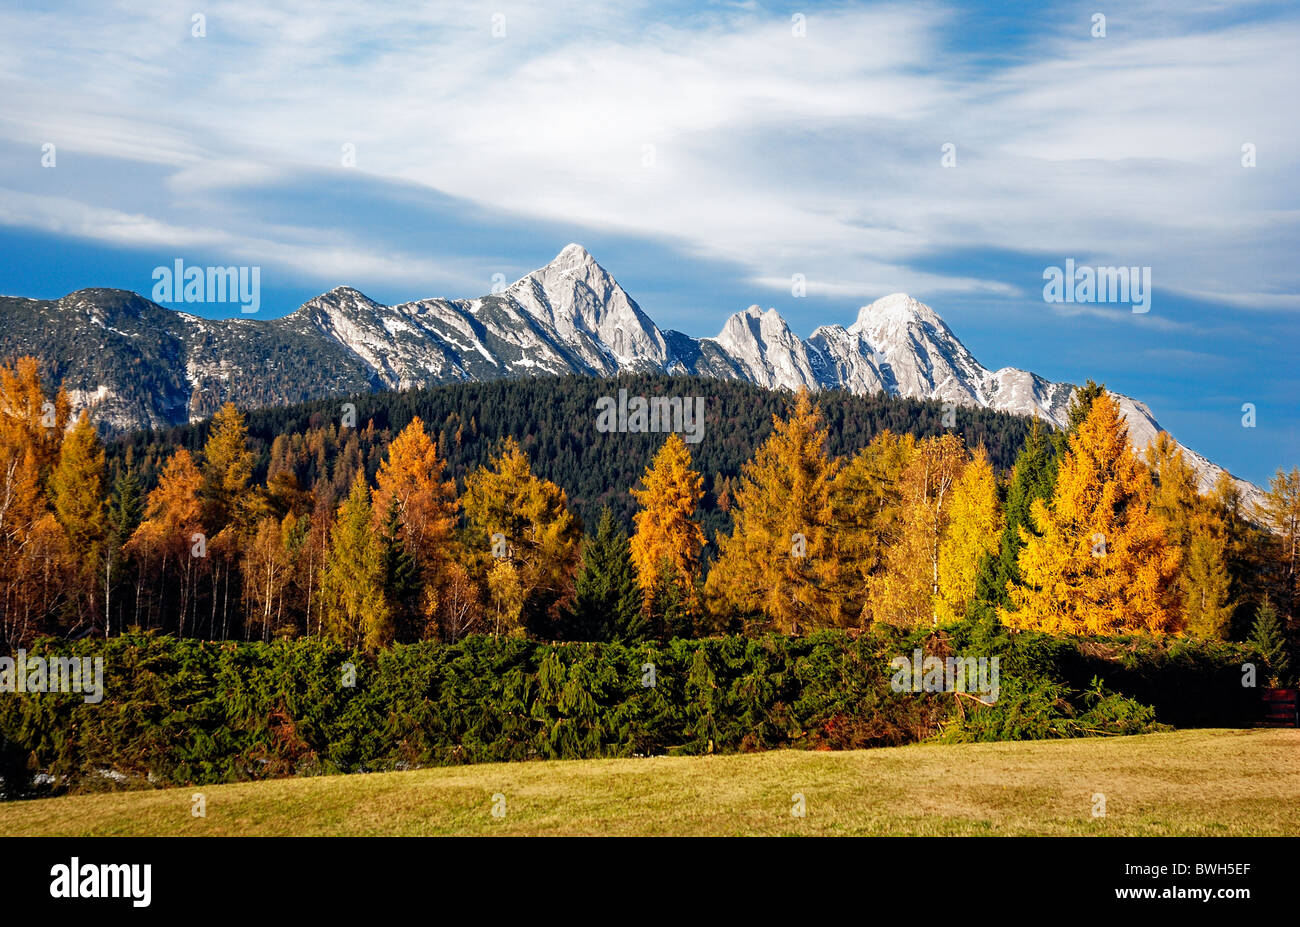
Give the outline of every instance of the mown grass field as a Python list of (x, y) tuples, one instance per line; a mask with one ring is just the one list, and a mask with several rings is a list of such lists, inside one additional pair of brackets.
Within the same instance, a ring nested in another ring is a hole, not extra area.
[[(190, 788), (93, 794), (0, 804), (0, 835), (729, 835), (1300, 835), (1300, 730), (1200, 730), (1120, 738), (960, 745), (924, 745), (851, 752), (779, 751), (745, 755), (493, 764), (378, 774), (306, 778)], [(206, 796), (206, 818), (191, 815), (192, 795)], [(806, 817), (792, 816), (795, 792), (805, 796)], [(1105, 817), (1093, 816), (1096, 794), (1105, 795)], [(505, 796), (504, 817), (492, 815), (496, 794)]]

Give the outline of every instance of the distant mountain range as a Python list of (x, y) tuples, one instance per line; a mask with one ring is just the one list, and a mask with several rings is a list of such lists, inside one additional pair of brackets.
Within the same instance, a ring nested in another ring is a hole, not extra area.
[[(932, 308), (904, 294), (889, 295), (861, 308), (853, 324), (823, 326), (801, 340), (775, 310), (752, 306), (729, 317), (717, 337), (697, 339), (672, 330), (661, 330), (582, 246), (571, 243), (549, 264), (496, 293), (470, 300), (426, 299), (388, 307), (347, 286), (333, 289), (282, 318), (209, 320), (162, 307), (130, 291), (86, 288), (54, 301), (0, 296), (0, 357), (33, 353), (109, 433), (203, 420), (227, 399), (245, 407), (282, 405), (337, 394), (429, 386), (447, 382), (568, 373), (609, 376), (622, 372), (657, 372), (745, 380), (767, 388), (842, 388), (856, 394), (886, 393), (1037, 416), (1061, 427), (1075, 385), (1053, 382), (1019, 368), (991, 371), (980, 364)], [(1146, 404), (1117, 394), (1136, 447), (1144, 448), (1162, 430)], [(1182, 449), (1206, 490), (1222, 469), (1197, 453)], [(1260, 498), (1257, 486), (1237, 480), (1249, 500)]]

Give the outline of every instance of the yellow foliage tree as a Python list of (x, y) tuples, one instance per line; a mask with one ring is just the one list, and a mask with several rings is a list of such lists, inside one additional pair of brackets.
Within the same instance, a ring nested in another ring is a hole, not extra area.
[(174, 578), (179, 598), (180, 633), (184, 633), (184, 626), (194, 604), (196, 585), (207, 559), (207, 540), (202, 531), (200, 490), (204, 479), (188, 450), (181, 448), (174, 452), (165, 465), (157, 486), (148, 496), (143, 519), (125, 547), (136, 561), (138, 571), (137, 594), (137, 620), (141, 601), (145, 599), (143, 585), (147, 577), (158, 583), (145, 619), (149, 626), (153, 626), (152, 607), (161, 605)]
[(0, 366), (0, 447), (32, 451), (37, 472), (42, 483), (47, 479), (57, 459), (64, 433), (71, 415), (71, 404), (65, 391), (60, 388), (52, 399), (47, 397), (40, 379), (38, 360), (24, 355), (12, 365)]
[(1299, 618), (1300, 606), (1300, 468), (1294, 467), (1287, 473), (1280, 467), (1271, 481), (1258, 515), (1263, 524), (1271, 531), (1266, 543), (1266, 553), (1274, 572), (1279, 604), (1291, 619)]
[(51, 510), (44, 489), (56, 461), (70, 411), (69, 399), (61, 389), (53, 399), (47, 399), (40, 380), (38, 362), (32, 357), (22, 357), (15, 364), (0, 366), (0, 643), (12, 648), (24, 644), (39, 634), (53, 630), (52, 624), (65, 599), (65, 565), (68, 552), (67, 536)]
[(964, 468), (953, 486), (951, 506), (939, 553), (938, 588), (934, 608), (939, 624), (964, 619), (969, 602), (975, 597), (979, 569), (985, 555), (993, 554), (998, 548), (1002, 525), (996, 478), (984, 448), (980, 447)]
[(632, 559), (643, 594), (648, 601), (656, 581), (666, 569), (679, 579), (688, 598), (693, 600), (705, 535), (695, 518), (696, 507), (704, 494), (702, 477), (691, 468), (691, 456), (680, 436), (674, 433), (668, 437), (642, 476), (642, 487), (630, 490), (641, 508), (634, 516), (635, 531), (630, 541)]
[(720, 554), (706, 579), (705, 593), (714, 611), (759, 614), (786, 634), (843, 623), (837, 594), (843, 567), (833, 540), (832, 486), (841, 464), (824, 453), (827, 433), (806, 389), (800, 391), (788, 420), (773, 417), (774, 431), (743, 469), (732, 508), (733, 533), (719, 540)]
[(874, 575), (882, 568), (888, 548), (896, 534), (901, 510), (900, 482), (902, 473), (916, 452), (917, 442), (911, 434), (899, 436), (885, 430), (853, 456), (833, 480), (831, 499), (835, 529), (832, 540), (841, 568), (836, 589), (837, 609), (843, 624), (860, 627), (869, 621), (866, 606), (868, 589)]
[(1105, 392), (1094, 400), (1086, 418), (1069, 437), (1067, 453), (1061, 464), (1051, 508), (1037, 499), (1029, 512), (1036, 534), (1021, 530), (1025, 545), (1018, 561), (1024, 585), (1010, 589), (1016, 611), (998, 610), (1002, 620), (1010, 626), (1061, 633), (1110, 634), (1138, 631), (1161, 634), (1180, 630), (1180, 617), (1170, 595), (1178, 570), (1178, 553), (1166, 540), (1164, 527), (1150, 511), (1153, 489), (1148, 470), (1134, 457), (1117, 402)]
[(504, 633), (509, 636), (522, 636), (524, 632), (521, 616), (524, 603), (524, 591), (521, 585), (519, 571), (511, 560), (502, 559), (495, 561), (489, 570), (487, 578), (487, 586), (493, 619), (493, 636), (498, 637)]
[(1182, 627), (1193, 636), (1221, 639), (1228, 638), (1233, 610), (1229, 600), (1231, 583), (1227, 567), (1228, 527), (1216, 498), (1204, 498), (1198, 490), (1196, 474), (1183, 456), (1181, 449), (1168, 433), (1162, 431), (1146, 451), (1146, 461), (1154, 487), (1150, 509), (1152, 516), (1163, 525), (1169, 546), (1177, 553), (1178, 580), (1172, 594)]
[(83, 411), (75, 425), (64, 437), (57, 464), (50, 478), (50, 490), (55, 513), (73, 545), (85, 557), (104, 535), (106, 508), (104, 477), (105, 454), (87, 414)]
[(867, 614), (874, 621), (910, 627), (930, 626), (937, 623), (936, 601), (939, 593), (941, 547), (950, 519), (953, 489), (966, 466), (968, 455), (962, 439), (953, 433), (921, 440), (899, 479), (899, 514), (885, 559), (884, 570), (872, 576), (868, 590)]
[(257, 629), (265, 642), (284, 628), (284, 602), (286, 588), (291, 580), (294, 563), (295, 537), (298, 532), (298, 518), (290, 511), (281, 521), (272, 516), (262, 516), (244, 555), (242, 577), (244, 585), (245, 619), (248, 626)]
[(392, 642), (394, 630), (391, 613), (384, 594), (385, 574), (380, 536), (372, 528), (372, 514), (369, 488), (362, 470), (354, 476), (349, 496), (340, 504), (330, 536), (330, 547), (322, 579), (323, 621), (325, 633), (346, 645), (376, 650)]
[(485, 582), (495, 560), (509, 560), (515, 565), (523, 597), (523, 621), (541, 631), (557, 620), (573, 594), (573, 578), (578, 558), (582, 528), (567, 506), (567, 495), (561, 487), (533, 475), (528, 457), (513, 438), (506, 438), (499, 452), (485, 465), (475, 470), (467, 479), (462, 504), (467, 523), (464, 556), (471, 573)]
[(257, 519), (262, 513), (261, 498), (250, 486), (255, 456), (247, 446), (247, 430), (244, 417), (234, 404), (227, 402), (213, 416), (202, 456), (204, 523), (214, 532), (219, 532), (230, 525), (239, 533), (250, 532)]

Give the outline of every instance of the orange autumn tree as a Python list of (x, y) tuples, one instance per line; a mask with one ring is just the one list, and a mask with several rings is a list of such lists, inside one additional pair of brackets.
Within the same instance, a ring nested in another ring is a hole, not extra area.
[(442, 479), (446, 465), (426, 431), (422, 420), (416, 416), (389, 445), (387, 455), (379, 466), (372, 502), (375, 531), (381, 530), (391, 508), (396, 505), (402, 541), (419, 566), (424, 582), (434, 591), (444, 583), (451, 558), (450, 544), (458, 511), (454, 482)]
[(99, 566), (103, 555), (107, 510), (104, 482), (105, 453), (87, 413), (83, 411), (72, 429), (64, 435), (58, 461), (50, 477), (49, 488), (54, 513), (68, 540), (68, 566), (70, 608), (75, 618), (74, 628), (95, 626), (100, 617), (98, 604)]
[[(259, 520), (268, 510), (267, 496), (263, 488), (252, 485), (252, 474), (256, 455), (249, 449), (245, 417), (233, 403), (226, 402), (212, 417), (199, 465), (203, 480), (200, 492), (202, 507), (201, 521), (207, 534), (207, 555), (200, 561), (210, 582), (209, 633), (214, 635), (219, 622), (223, 639), (228, 636), (231, 617), (248, 616), (248, 608), (232, 603), (231, 578), (239, 579), (241, 562), (247, 555), (256, 535)], [(246, 621), (243, 628), (246, 640), (252, 629)]]
[(0, 366), (0, 643), (15, 647), (53, 629), (52, 624), (65, 599), (64, 566), (69, 548), (66, 534), (53, 513), (44, 488), (56, 463), (70, 408), (67, 395), (61, 390), (51, 399), (45, 396), (36, 359), (22, 356), (12, 365)]
[(1256, 514), (1261, 523), (1268, 527), (1269, 535), (1264, 544), (1265, 563), (1270, 573), (1282, 609), (1294, 619), (1300, 616), (1300, 468), (1294, 467), (1288, 472), (1279, 467)]
[(744, 614), (760, 614), (785, 634), (841, 623), (839, 588), (843, 564), (834, 541), (833, 488), (842, 462), (828, 457), (825, 451), (827, 436), (822, 419), (806, 390), (800, 390), (788, 420), (773, 417), (774, 431), (743, 468), (732, 509), (733, 532), (719, 539), (720, 554), (707, 578), (705, 592), (715, 613), (734, 610)]
[(1172, 595), (1180, 556), (1166, 539), (1164, 527), (1149, 509), (1154, 489), (1148, 471), (1134, 456), (1118, 403), (1106, 392), (1095, 399), (1085, 420), (1069, 435), (1067, 452), (1061, 464), (1051, 507), (1036, 499), (1029, 514), (1035, 531), (1021, 531), (1025, 544), (1018, 561), (1024, 585), (1009, 588), (1016, 610), (999, 609), (1000, 619), (1009, 626), (1060, 633), (1111, 634), (1138, 631), (1161, 634), (1180, 630), (1180, 618)]
[(38, 361), (32, 357), (26, 356), (18, 359), (13, 366), (0, 366), (0, 444), (8, 448), (18, 448), (31, 451), (36, 469), (42, 483), (47, 479), (56, 462), (64, 433), (71, 416), (71, 403), (66, 393), (61, 387), (53, 397), (47, 397), (41, 384)]
[[(157, 605), (159, 615), (164, 615), (163, 602), (170, 587), (175, 589), (179, 597), (177, 608), (180, 620), (180, 634), (184, 633), (186, 617), (192, 610), (200, 568), (206, 562), (207, 540), (202, 534), (201, 516), (202, 504), (200, 493), (204, 478), (188, 450), (182, 448), (174, 452), (165, 465), (157, 486), (149, 494), (143, 519), (125, 547), (137, 564), (137, 622), (141, 605), (146, 603), (144, 584), (148, 578), (156, 582), (156, 592), (148, 598)], [(153, 626), (152, 607), (145, 614), (147, 626)]]
[(1177, 552), (1179, 565), (1178, 582), (1174, 594), (1183, 629), (1193, 636), (1227, 640), (1230, 631), (1233, 607), (1230, 601), (1231, 583), (1227, 562), (1230, 539), (1227, 521), (1214, 500), (1200, 495), (1195, 472), (1183, 457), (1182, 450), (1168, 433), (1162, 431), (1146, 450), (1146, 462), (1154, 487), (1150, 509), (1153, 517), (1163, 525), (1169, 545)]
[(658, 579), (667, 573), (678, 579), (688, 600), (693, 600), (705, 535), (695, 518), (696, 508), (704, 493), (702, 477), (691, 468), (691, 454), (678, 434), (674, 433), (669, 436), (646, 469), (641, 481), (643, 488), (630, 490), (641, 508), (634, 516), (635, 531), (630, 541), (631, 555), (643, 594), (648, 602)]

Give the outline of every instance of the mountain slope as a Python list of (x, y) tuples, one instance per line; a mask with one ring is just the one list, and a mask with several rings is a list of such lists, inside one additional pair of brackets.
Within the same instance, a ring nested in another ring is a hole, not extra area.
[[(773, 389), (844, 389), (859, 396), (878, 392), (1035, 416), (1062, 427), (1074, 387), (1014, 367), (993, 371), (983, 367), (932, 308), (904, 294), (891, 294), (861, 308), (853, 324), (821, 326), (807, 339), (799, 338), (775, 310), (752, 306), (729, 317), (716, 337), (699, 339), (658, 328), (633, 299), (580, 245), (570, 244), (551, 262), (498, 292), (469, 300), (426, 299), (388, 307), (349, 287), (339, 287), (310, 300), (290, 315), (269, 321), (242, 318), (213, 321), (166, 309), (130, 292), (104, 289), (85, 289), (53, 301), (0, 296), (0, 356), (34, 353), (52, 380), (66, 383), (77, 406), (88, 406), (107, 432), (159, 427), (204, 419), (226, 400), (247, 406), (281, 405), (330, 395), (535, 375), (647, 373), (689, 374), (746, 381)], [(1136, 448), (1144, 448), (1162, 430), (1149, 409), (1137, 400), (1117, 394)], [(1222, 470), (1195, 452), (1182, 448), (1206, 490)], [(1237, 481), (1250, 502), (1259, 499), (1258, 487)]]

